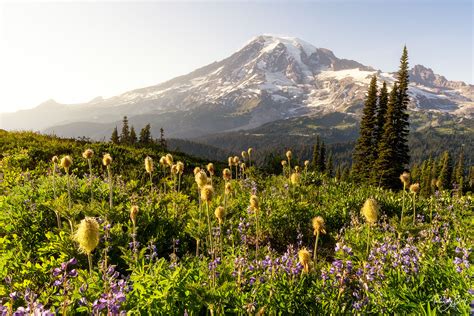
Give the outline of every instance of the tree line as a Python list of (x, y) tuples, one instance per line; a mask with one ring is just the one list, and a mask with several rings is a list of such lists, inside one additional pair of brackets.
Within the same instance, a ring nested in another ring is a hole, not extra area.
[(167, 150), (167, 144), (166, 140), (164, 136), (164, 129), (160, 127), (160, 138), (155, 140), (152, 136), (151, 131), (151, 126), (148, 122), (141, 130), (139, 136), (137, 136), (134, 126), (130, 126), (128, 120), (127, 116), (123, 116), (121, 133), (119, 135), (117, 125), (114, 129), (111, 136), (110, 141), (115, 144), (132, 145), (148, 146), (153, 145), (159, 145), (163, 150)]

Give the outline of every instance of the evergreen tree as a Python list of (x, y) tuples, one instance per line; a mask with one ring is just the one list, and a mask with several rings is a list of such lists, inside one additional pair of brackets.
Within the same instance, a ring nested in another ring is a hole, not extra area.
[(130, 130), (129, 141), (132, 144), (136, 144), (137, 142), (137, 137), (134, 127), (132, 126)]
[(385, 116), (387, 111), (388, 101), (388, 94), (386, 82), (384, 81), (381, 89), (380, 92), (378, 100), (376, 116), (376, 127), (374, 133), (375, 133), (374, 138), (375, 147), (377, 148), (383, 134), (383, 128), (385, 121)]
[(160, 128), (160, 138), (159, 142), (160, 146), (162, 149), (162, 150), (166, 150), (167, 149), (167, 145), (166, 141), (164, 137), (164, 129), (162, 128)]
[(111, 142), (115, 144), (117, 144), (121, 141), (119, 139), (117, 127), (115, 127), (112, 133), (111, 138)]
[(451, 188), (451, 184), (452, 166), (451, 158), (448, 151), (445, 151), (443, 154), (441, 159), (442, 165), (439, 176), (438, 180), (440, 185), (439, 189), (442, 190), (446, 190)]
[(320, 138), (317, 134), (316, 143), (313, 148), (312, 164), (314, 169), (317, 170), (318, 168), (319, 157), (320, 149)]
[(438, 161), (435, 159), (434, 158), (431, 162), (431, 187), (432, 193), (436, 192), (437, 190), (438, 171)]
[(426, 160), (422, 163), (421, 172), (421, 190), (420, 194), (424, 196), (428, 196), (432, 194), (431, 189), (431, 166), (432, 162), (431, 158), (427, 160)]
[(336, 168), (336, 170), (335, 177), (337, 181), (340, 181), (341, 179), (341, 166), (339, 163)]
[(147, 124), (146, 126), (142, 128), (140, 132), (139, 143), (143, 145), (146, 145), (151, 143), (152, 142), (151, 133), (151, 128), (150, 124)]
[(333, 177), (334, 173), (333, 156), (332, 152), (330, 152), (328, 156), (327, 162), (326, 165), (326, 172), (328, 176), (329, 177)]
[(122, 132), (121, 130), (120, 141), (121, 143), (128, 144), (130, 141), (130, 134), (128, 120), (127, 116), (124, 116), (123, 121)]
[(376, 179), (378, 184), (384, 187), (393, 188), (399, 187), (399, 181), (396, 180), (403, 171), (403, 165), (398, 164), (393, 160), (396, 156), (396, 151), (397, 139), (396, 130), (394, 124), (394, 115), (396, 111), (398, 96), (398, 87), (395, 83), (391, 92), (388, 105), (384, 127), (384, 131), (378, 147), (378, 157), (375, 163)]
[(326, 149), (324, 141), (322, 141), (320, 147), (319, 155), (318, 156), (317, 171), (321, 172), (325, 172), (326, 168)]
[(461, 146), (461, 148), (456, 165), (453, 177), (454, 178), (458, 188), (458, 191), (459, 195), (462, 195), (464, 188), (464, 146)]
[(371, 79), (367, 96), (365, 102), (360, 127), (359, 137), (356, 143), (353, 155), (353, 174), (359, 181), (366, 181), (370, 178), (372, 169), (376, 155), (376, 150), (374, 140), (374, 132), (376, 129), (377, 89), (377, 79), (375, 75)]

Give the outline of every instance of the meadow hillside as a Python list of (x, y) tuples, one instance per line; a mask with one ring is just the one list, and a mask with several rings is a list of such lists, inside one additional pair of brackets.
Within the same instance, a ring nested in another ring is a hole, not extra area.
[(421, 314), (425, 315), (470, 314), (474, 297), (472, 244), (474, 233), (473, 198), (469, 186), (463, 191), (433, 186), (434, 194), (421, 194), (422, 187), (407, 172), (401, 176), (402, 190), (388, 190), (316, 171), (309, 162), (298, 161), (292, 152), (280, 149), (283, 159), (276, 173), (264, 172), (254, 164), (260, 148), (236, 152), (226, 163), (211, 163), (178, 153), (167, 153), (157, 146), (133, 147), (108, 143), (70, 140), (27, 133), (12, 133), (0, 131), (0, 315), (71, 315), (75, 314), (114, 315), (260, 315)]

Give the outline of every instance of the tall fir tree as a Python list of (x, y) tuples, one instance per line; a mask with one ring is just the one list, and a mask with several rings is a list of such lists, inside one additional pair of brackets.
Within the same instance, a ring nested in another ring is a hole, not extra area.
[(395, 162), (397, 139), (396, 129), (394, 125), (394, 116), (396, 111), (398, 96), (398, 85), (395, 83), (390, 95), (388, 103), (383, 135), (378, 146), (378, 157), (374, 165), (374, 169), (376, 173), (376, 177), (373, 178), (377, 180), (377, 184), (384, 187), (395, 188), (399, 186), (397, 179), (403, 171), (403, 166)]
[(117, 127), (115, 127), (111, 135), (111, 142), (115, 144), (118, 144), (120, 141), (118, 133)]
[(120, 137), (120, 142), (124, 144), (128, 144), (130, 140), (130, 132), (129, 127), (128, 120), (127, 116), (124, 116), (123, 121), (122, 129)]
[(334, 169), (333, 156), (332, 152), (330, 150), (326, 164), (326, 173), (328, 176), (329, 177), (333, 177), (334, 173)]
[(376, 127), (374, 133), (374, 142), (377, 148), (383, 134), (383, 128), (384, 126), (388, 103), (388, 96), (389, 98), (386, 82), (384, 81), (381, 89), (379, 94), (377, 106), (376, 117)]
[(420, 194), (426, 197), (427, 196), (431, 195), (431, 169), (432, 161), (430, 157), (429, 159), (424, 161), (422, 165), (421, 176), (421, 190)]
[(139, 143), (143, 145), (146, 145), (151, 143), (152, 142), (151, 135), (151, 128), (150, 124), (148, 124), (140, 130)]
[(456, 164), (454, 172), (454, 183), (455, 181), (457, 186), (458, 192), (458, 194), (461, 195), (463, 194), (464, 186), (464, 146), (461, 146), (461, 148)]
[(162, 149), (163, 150), (167, 150), (167, 143), (164, 136), (164, 129), (162, 128), (160, 128), (160, 137), (159, 142), (160, 146)]
[(451, 188), (452, 163), (450, 155), (448, 151), (445, 151), (442, 156), (441, 161), (441, 167), (438, 179), (439, 183), (439, 189), (442, 190), (447, 190)]
[(371, 80), (369, 87), (367, 96), (364, 105), (362, 119), (361, 118), (359, 137), (356, 143), (353, 155), (353, 168), (352, 173), (355, 178), (363, 182), (369, 180), (371, 176), (371, 170), (372, 170), (376, 155), (376, 145), (374, 142), (374, 131), (376, 130), (377, 122), (376, 118), (377, 100), (377, 77), (374, 75)]
[(317, 170), (318, 160), (319, 162), (320, 144), (320, 138), (318, 134), (316, 138), (316, 143), (313, 148), (312, 163), (312, 167), (313, 165), (314, 170)]
[(325, 172), (326, 168), (326, 150), (325, 143), (326, 142), (322, 141), (320, 147), (319, 155), (318, 156), (317, 171), (321, 172)]
[(130, 129), (129, 142), (132, 144), (136, 144), (137, 142), (137, 136), (135, 130), (133, 126), (132, 125)]

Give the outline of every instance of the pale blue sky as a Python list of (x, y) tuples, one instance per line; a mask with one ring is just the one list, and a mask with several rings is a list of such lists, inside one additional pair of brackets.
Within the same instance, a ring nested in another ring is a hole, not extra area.
[(0, 112), (32, 107), (50, 98), (63, 103), (85, 102), (97, 96), (108, 97), (132, 89), (156, 84), (228, 56), (240, 48), (252, 37), (263, 33), (299, 37), (318, 47), (330, 48), (338, 57), (352, 59), (385, 71), (396, 71), (403, 44), (408, 46), (411, 65), (422, 64), (451, 79), (473, 83), (473, 6), (471, 1), (454, 0), (438, 1), (344, 1), (257, 1), (236, 2), (230, 1), (206, 2), (147, 2), (139, 3), (123, 2), (13, 3), (0, 3)]

